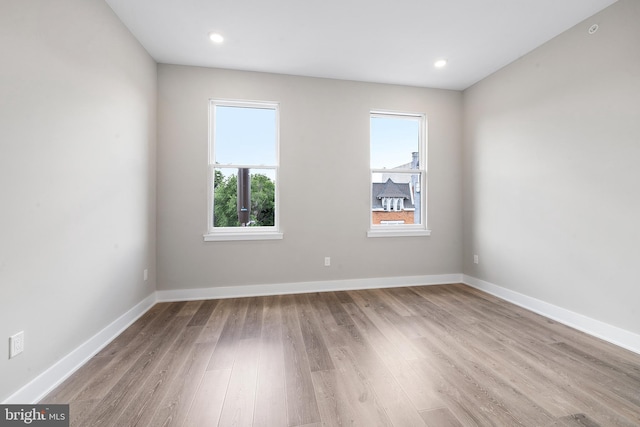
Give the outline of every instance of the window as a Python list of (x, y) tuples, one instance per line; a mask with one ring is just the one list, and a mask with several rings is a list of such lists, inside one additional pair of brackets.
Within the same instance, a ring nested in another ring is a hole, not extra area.
[(370, 165), (371, 187), (371, 218), (368, 237), (396, 236), (422, 236), (431, 234), (426, 228), (426, 121), (425, 114), (380, 112), (376, 111), (370, 113)]
[(211, 100), (210, 105), (208, 203), (208, 232), (204, 236), (205, 241), (220, 240), (236, 240), (273, 239), (282, 238), (278, 225), (278, 190), (277, 192), (279, 127), (278, 108), (277, 103)]

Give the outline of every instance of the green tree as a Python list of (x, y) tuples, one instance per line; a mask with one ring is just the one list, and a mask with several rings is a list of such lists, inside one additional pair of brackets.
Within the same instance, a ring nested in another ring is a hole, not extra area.
[(275, 218), (275, 184), (267, 176), (260, 174), (255, 174), (251, 176), (251, 215), (252, 225), (261, 226), (273, 226)]
[[(214, 227), (236, 227), (242, 225), (238, 222), (237, 213), (237, 175), (231, 175), (225, 178), (219, 170), (215, 170), (214, 175)], [(270, 178), (262, 174), (251, 174), (251, 201), (250, 226), (273, 226), (275, 223), (275, 184)]]
[(224, 177), (221, 171), (216, 169), (214, 172), (214, 189), (218, 188), (218, 186), (224, 182)]
[(240, 226), (237, 217), (237, 178), (234, 174), (230, 176), (222, 179), (216, 187), (215, 182), (216, 175), (214, 179), (214, 227), (231, 227)]

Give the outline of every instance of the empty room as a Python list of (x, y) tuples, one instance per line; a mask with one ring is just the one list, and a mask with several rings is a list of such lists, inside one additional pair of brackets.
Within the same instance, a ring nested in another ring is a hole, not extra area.
[(640, 5), (637, 0), (462, 0), (338, 1), (0, 0), (0, 339), (0, 425), (115, 426), (636, 426), (640, 425)]

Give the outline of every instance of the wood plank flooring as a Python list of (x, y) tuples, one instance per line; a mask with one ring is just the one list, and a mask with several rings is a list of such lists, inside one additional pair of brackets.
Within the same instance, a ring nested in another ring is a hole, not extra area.
[(321, 293), (157, 304), (40, 403), (70, 403), (71, 426), (289, 426), (528, 426), (640, 426), (640, 356), (458, 283), (451, 285)]

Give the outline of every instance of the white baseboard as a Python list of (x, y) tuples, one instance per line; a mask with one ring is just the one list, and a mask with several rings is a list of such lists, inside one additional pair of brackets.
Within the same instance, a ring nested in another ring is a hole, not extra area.
[(36, 403), (66, 379), (153, 306), (157, 302), (161, 302), (258, 296), (335, 291), (387, 288), (412, 286), (463, 283), (537, 313), (634, 352), (640, 354), (640, 335), (631, 332), (525, 295), (470, 276), (459, 274), (434, 275), (307, 282), (236, 286), (179, 290), (159, 290), (150, 295), (48, 369), (6, 399), (2, 404), (21, 403)]
[(468, 275), (463, 275), (463, 283), (534, 312), (561, 323), (636, 353), (640, 354), (640, 335), (586, 316), (520, 293), (502, 287), (494, 284)]
[(458, 283), (462, 282), (462, 274), (445, 274), (441, 275), (412, 276), (383, 278), (356, 279), (290, 283), (254, 285), (248, 285), (178, 290), (157, 290), (157, 298), (159, 302), (181, 301), (205, 299), (218, 299), (242, 297), (276, 295), (306, 293), (385, 288)]
[(88, 340), (6, 399), (2, 404), (35, 404), (66, 379), (146, 312), (156, 303), (156, 296), (155, 291)]
[(462, 282), (462, 274), (436, 275), (367, 279), (362, 279), (258, 285), (162, 291), (157, 291), (150, 295), (34, 379), (7, 398), (2, 404), (35, 404), (65, 380), (153, 306), (157, 302), (259, 296), (313, 292), (379, 288), (458, 283)]

